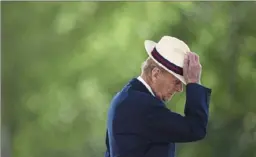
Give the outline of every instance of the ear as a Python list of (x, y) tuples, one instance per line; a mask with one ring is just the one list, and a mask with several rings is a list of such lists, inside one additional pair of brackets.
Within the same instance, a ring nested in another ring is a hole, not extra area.
[(155, 82), (157, 81), (160, 75), (160, 69), (156, 67), (154, 67), (152, 71), (152, 72), (151, 76), (152, 74), (151, 78), (152, 76), (152, 81)]

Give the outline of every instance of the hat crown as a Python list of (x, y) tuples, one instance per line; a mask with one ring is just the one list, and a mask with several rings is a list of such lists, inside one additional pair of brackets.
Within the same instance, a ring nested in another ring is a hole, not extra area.
[(186, 43), (179, 39), (174, 37), (168, 36), (163, 36), (159, 41), (158, 43), (155, 42), (151, 40), (145, 40), (144, 44), (146, 50), (148, 54), (158, 65), (162, 67), (181, 81), (185, 84), (186, 84), (186, 82), (183, 75), (183, 69), (185, 54), (190, 51), (190, 50)]
[(160, 40), (156, 45), (156, 49), (159, 53), (159, 54), (172, 63), (180, 67), (183, 67), (185, 54), (190, 51), (190, 50), (186, 43), (181, 40), (178, 39), (174, 37), (167, 36), (163, 36)]

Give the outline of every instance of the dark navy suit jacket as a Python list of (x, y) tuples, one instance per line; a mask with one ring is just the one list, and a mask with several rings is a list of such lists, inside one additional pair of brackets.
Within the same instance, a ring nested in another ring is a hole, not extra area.
[(175, 143), (184, 142), (190, 142), (203, 139), (206, 135), (208, 119), (209, 101), (210, 101), (211, 89), (205, 87), (201, 85), (192, 83), (186, 86), (186, 100), (184, 116), (169, 110), (161, 100), (153, 96), (141, 82), (134, 77), (120, 92), (116, 94), (111, 103), (108, 114), (106, 140), (107, 150), (104, 157), (175, 157)]

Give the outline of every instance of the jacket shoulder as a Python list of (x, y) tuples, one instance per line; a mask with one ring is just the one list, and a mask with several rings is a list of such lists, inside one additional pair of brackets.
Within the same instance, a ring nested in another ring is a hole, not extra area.
[[(138, 104), (140, 104), (140, 106), (147, 105), (147, 106), (156, 105), (164, 105), (164, 103), (160, 100), (152, 95), (151, 95), (147, 93), (142, 92), (133, 90), (130, 90), (126, 91), (122, 91), (116, 94), (114, 98), (113, 97), (113, 102), (116, 103), (120, 103), (125, 104), (127, 103), (131, 105), (132, 106)], [(137, 107), (139, 107), (138, 105)]]

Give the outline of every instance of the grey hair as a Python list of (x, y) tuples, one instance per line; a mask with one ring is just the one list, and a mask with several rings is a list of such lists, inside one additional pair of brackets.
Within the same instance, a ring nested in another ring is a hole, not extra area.
[(158, 68), (161, 72), (165, 72), (165, 70), (152, 59), (149, 57), (142, 63), (141, 70), (143, 75), (144, 74), (147, 76), (151, 75), (151, 73), (154, 68)]

